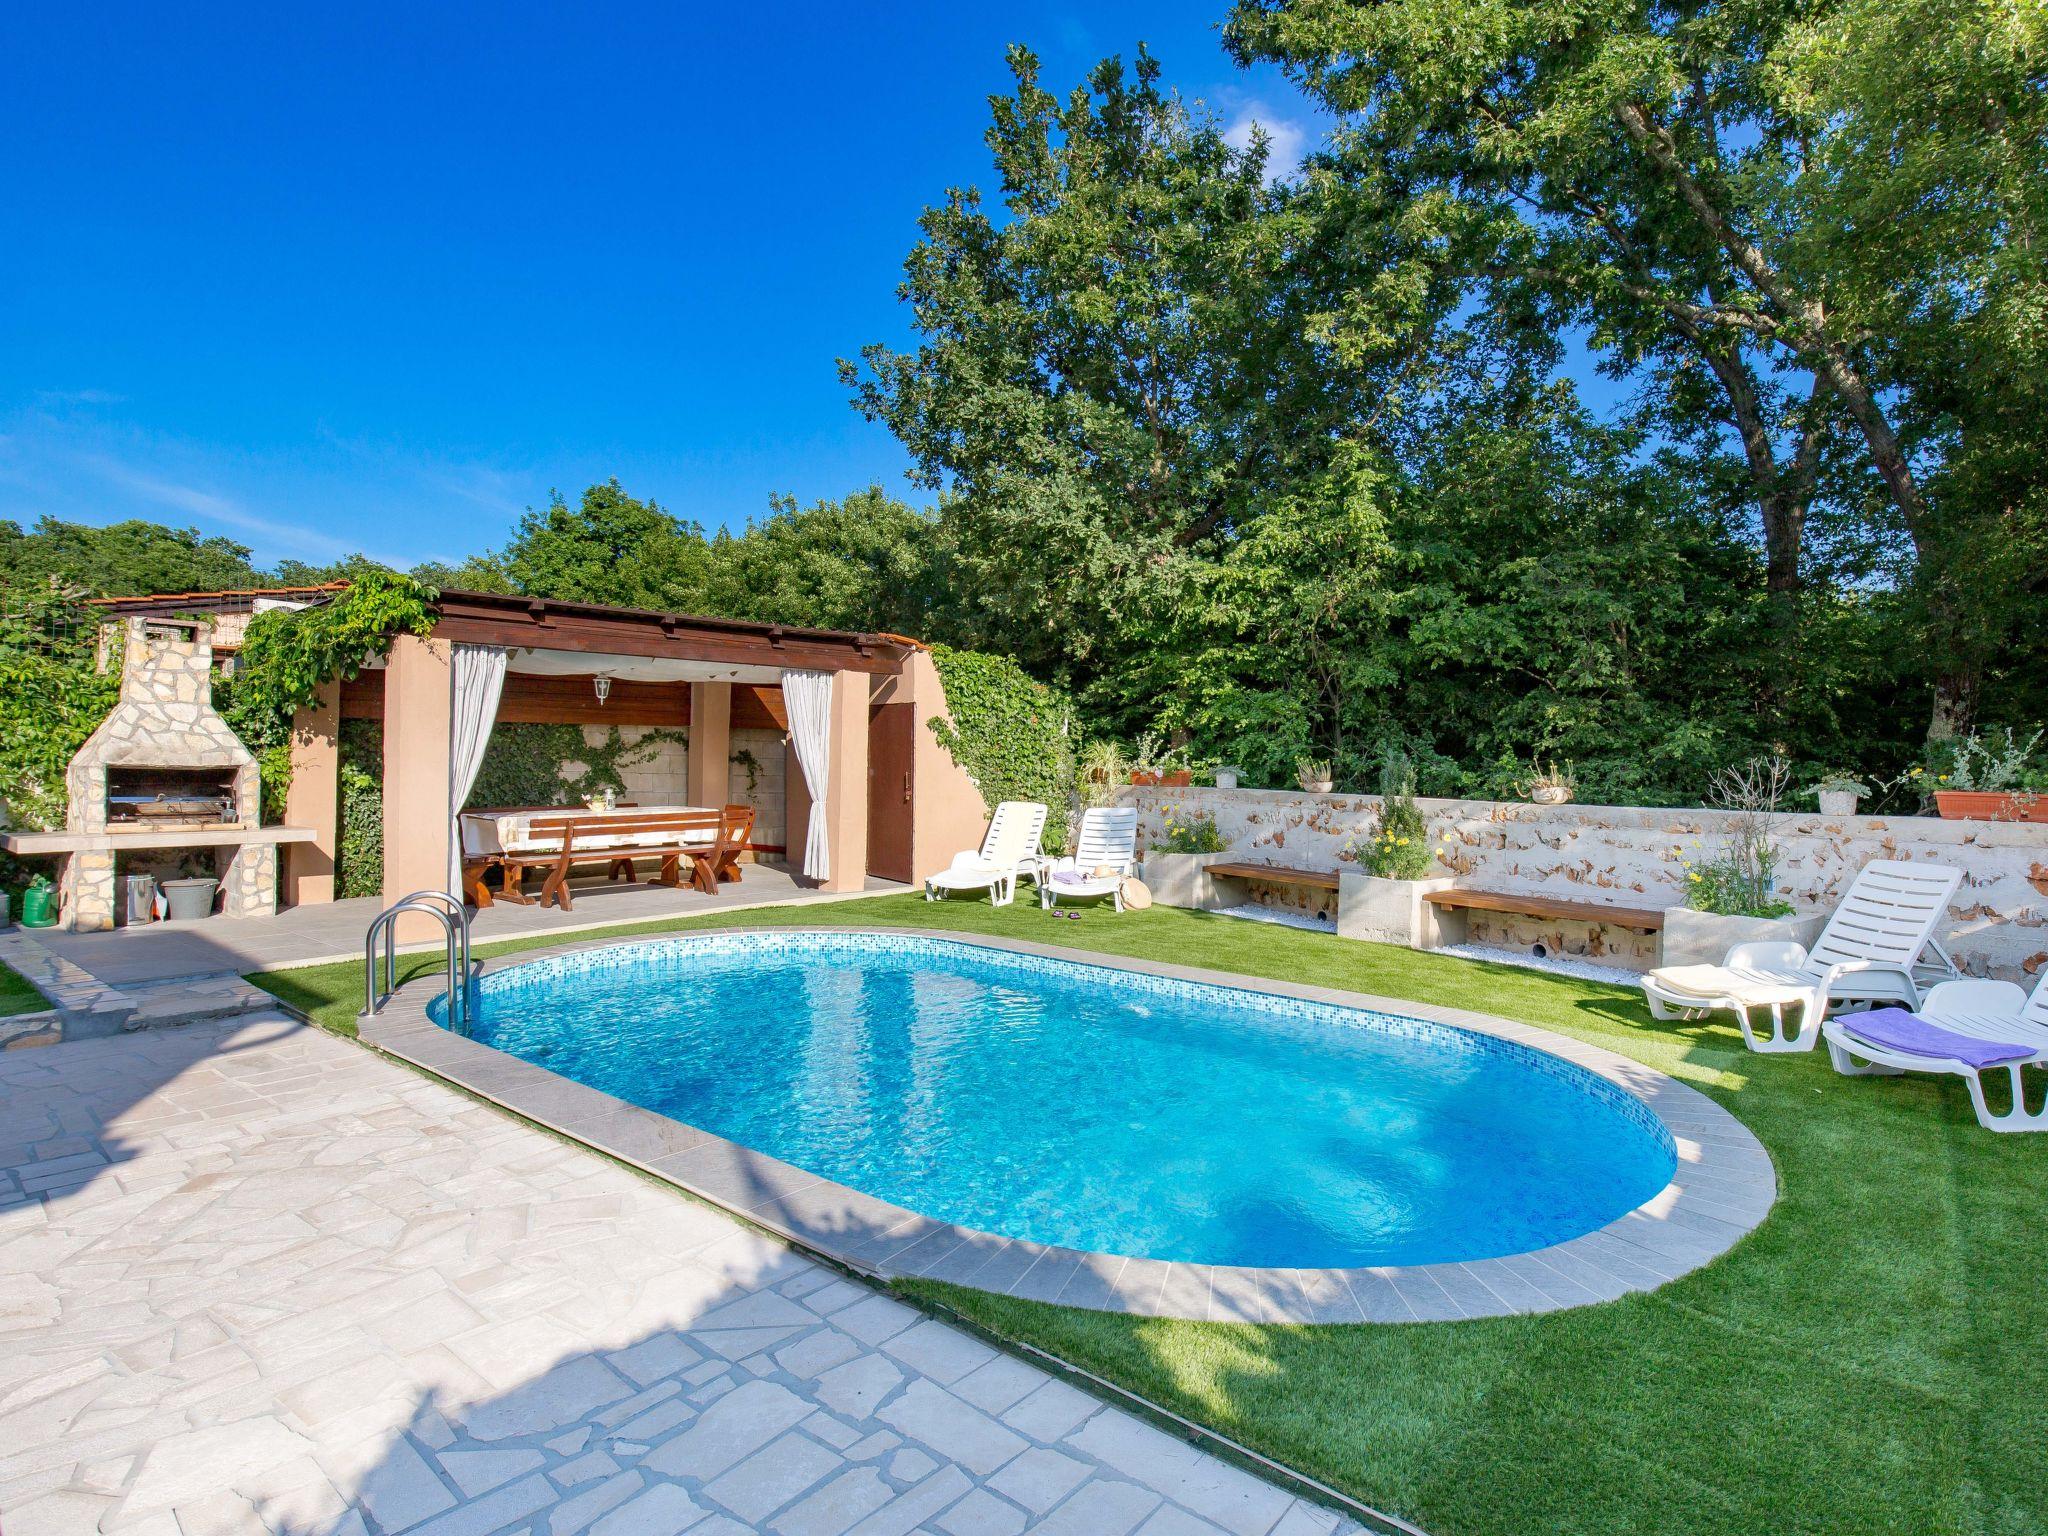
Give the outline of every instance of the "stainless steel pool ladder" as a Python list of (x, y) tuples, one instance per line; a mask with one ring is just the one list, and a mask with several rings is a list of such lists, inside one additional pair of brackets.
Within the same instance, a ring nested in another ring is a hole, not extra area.
[[(396, 989), (396, 957), (395, 924), (399, 917), (410, 912), (422, 912), (439, 920), (446, 935), (447, 968), (450, 1028), (465, 1029), (469, 1015), (468, 981), (471, 969), (471, 936), (467, 910), (458, 898), (439, 889), (413, 892), (385, 909), (374, 919), (367, 930), (364, 953), (365, 967), (364, 1008), (358, 1018), (369, 1018), (377, 1014)], [(384, 939), (382, 985), (378, 979), (377, 942), (380, 932)]]

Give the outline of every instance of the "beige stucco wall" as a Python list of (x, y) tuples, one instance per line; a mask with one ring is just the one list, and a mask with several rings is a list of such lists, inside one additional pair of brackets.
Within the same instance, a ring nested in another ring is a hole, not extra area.
[(828, 875), (819, 885), (824, 891), (847, 892), (863, 889), (866, 879), (868, 804), (868, 734), (870, 675), (843, 670), (834, 673), (828, 732), (829, 769), (825, 800), (829, 846)]
[(908, 703), (916, 708), (912, 866), (917, 882), (948, 866), (958, 851), (979, 847), (989, 815), (978, 786), (939, 743), (929, 723), (935, 717), (951, 720), (942, 685), (929, 653), (920, 650), (909, 655), (900, 674), (879, 679), (873, 693), (873, 704)]
[(729, 784), (731, 683), (701, 682), (691, 684), (691, 721), (688, 732), (692, 749), (687, 761), (688, 804), (708, 806), (724, 804)]
[[(1874, 858), (1936, 861), (1962, 867), (1965, 876), (1941, 938), (1962, 966), (1975, 974), (2026, 980), (2048, 965), (2048, 824), (1940, 820), (1932, 817), (1828, 817), (1802, 811), (1779, 818), (1779, 884), (1802, 913), (1826, 913), (1862, 866)], [(1440, 862), (1466, 888), (1536, 892), (1654, 908), (1682, 904), (1683, 875), (1672, 850), (1691, 858), (1711, 854), (1730, 821), (1727, 813), (1695, 808), (1662, 809), (1422, 799), (1433, 845), (1451, 842)], [(1368, 833), (1379, 802), (1375, 796), (1199, 788), (1127, 788), (1122, 802), (1140, 808), (1141, 838), (1158, 837), (1166, 810), (1214, 815), (1233, 856), (1315, 868), (1355, 869), (1345, 847)]]
[[(384, 673), (383, 786), (384, 836), (383, 899), (387, 904), (418, 890), (446, 890), (450, 881), (449, 854), (452, 832), (448, 803), (452, 702), (452, 648), (448, 642), (403, 635), (394, 640)], [(400, 918), (396, 932), (403, 943), (436, 938), (442, 931), (433, 920), (417, 913)]]
[(284, 903), (294, 905), (327, 903), (334, 899), (339, 822), (338, 789), (339, 782), (340, 680), (332, 679), (320, 686), (315, 703), (295, 712), (291, 746), (291, 780), (287, 790), (285, 820), (288, 825), (314, 828), (316, 841), (286, 846)]

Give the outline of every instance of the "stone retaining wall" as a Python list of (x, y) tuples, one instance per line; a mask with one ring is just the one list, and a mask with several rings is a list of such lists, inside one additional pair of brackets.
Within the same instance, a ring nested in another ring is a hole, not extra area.
[[(1780, 886), (1802, 913), (1826, 913), (1862, 865), (1875, 858), (1945, 862), (1965, 870), (1942, 940), (1968, 972), (2028, 982), (2048, 963), (2048, 824), (1944, 820), (1928, 817), (1828, 817), (1802, 811), (1779, 818)], [(1623, 905), (1663, 907), (1683, 904), (1683, 874), (1673, 850), (1695, 860), (1712, 856), (1731, 819), (1728, 813), (1698, 808), (1653, 809), (1578, 805), (1542, 807), (1520, 802), (1421, 799), (1442, 870), (1466, 888), (1534, 892)], [(1356, 870), (1346, 845), (1369, 834), (1379, 797), (1270, 790), (1131, 787), (1121, 802), (1139, 808), (1141, 841), (1161, 836), (1165, 812), (1214, 816), (1232, 857), (1312, 868)]]

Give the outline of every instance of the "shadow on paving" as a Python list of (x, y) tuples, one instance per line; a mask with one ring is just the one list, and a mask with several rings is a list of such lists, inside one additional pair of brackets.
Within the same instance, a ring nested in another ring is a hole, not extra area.
[[(34, 1197), (58, 1203), (136, 1156), (140, 1138), (180, 1133), (198, 1143), (212, 1125), (225, 1125), (244, 1112), (269, 1109), (266, 1088), (304, 1076), (296, 1070), (278, 1071), (262, 1052), (302, 1026), (280, 1018), (247, 1023), (227, 1039), (211, 1026), (149, 1030), (107, 1039), (82, 1041), (0, 1053), (0, 1210)], [(225, 1080), (180, 1082), (201, 1062), (217, 1069)]]
[[(33, 1130), (98, 1139), (106, 1158), (35, 1212), (0, 1213), (0, 1500), (8, 1535), (276, 1531), (301, 1536), (477, 1536), (496, 1531), (628, 1533), (1020, 1532), (1241, 1531), (1327, 1536), (1339, 1522), (1005, 1353), (660, 1186), (386, 1061), (300, 1026), (257, 1019), (49, 1049), (0, 1066), (0, 1114), (50, 1112)], [(742, 1195), (761, 1206), (781, 1197), (765, 1184)]]

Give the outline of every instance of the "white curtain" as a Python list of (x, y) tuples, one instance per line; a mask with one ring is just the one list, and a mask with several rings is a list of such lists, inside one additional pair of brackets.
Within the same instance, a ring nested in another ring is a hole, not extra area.
[(460, 644), (453, 647), (452, 662), (453, 699), (449, 764), (449, 816), (451, 829), (448, 891), (461, 897), (460, 869), (463, 847), (459, 815), (476, 781), (487, 749), (507, 668), (508, 652), (500, 647)]
[(783, 673), (782, 688), (791, 739), (812, 800), (802, 868), (805, 875), (821, 881), (829, 878), (829, 846), (826, 805), (829, 780), (830, 724), (834, 676), (825, 672), (794, 670)]

